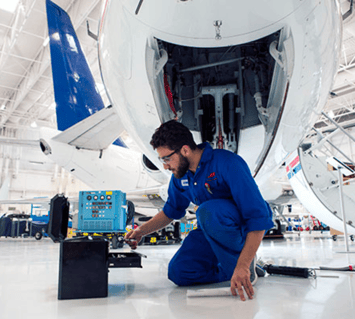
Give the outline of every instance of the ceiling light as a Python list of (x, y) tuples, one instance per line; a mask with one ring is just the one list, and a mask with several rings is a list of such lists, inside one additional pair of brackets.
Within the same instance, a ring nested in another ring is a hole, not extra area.
[(6, 109), (6, 105), (4, 104), (2, 104), (0, 108), (0, 110), (5, 110)]
[(32, 122), (30, 126), (34, 128), (38, 127), (37, 126), (37, 124), (34, 120), (34, 122)]
[(6, 0), (0, 0), (0, 9), (6, 11), (13, 13), (14, 13), (15, 9), (16, 10), (19, 0), (10, 0), (12, 1)]
[(335, 115), (334, 114), (332, 110), (328, 112), (328, 116), (332, 118), (334, 118)]

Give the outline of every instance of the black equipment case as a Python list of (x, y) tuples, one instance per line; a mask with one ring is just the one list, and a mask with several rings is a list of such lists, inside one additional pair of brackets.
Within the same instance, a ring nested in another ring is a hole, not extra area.
[(68, 227), (69, 213), (69, 203), (67, 198), (62, 195), (56, 195), (51, 199), (50, 206), (50, 217), (48, 229), (48, 234), (53, 241), (60, 244), (59, 272), (58, 295), (58, 299), (71, 299), (107, 297), (108, 293), (108, 268), (136, 267), (141, 268), (141, 255), (133, 252), (125, 253), (109, 253), (109, 241), (100, 237), (79, 237), (70, 239), (66, 239)]

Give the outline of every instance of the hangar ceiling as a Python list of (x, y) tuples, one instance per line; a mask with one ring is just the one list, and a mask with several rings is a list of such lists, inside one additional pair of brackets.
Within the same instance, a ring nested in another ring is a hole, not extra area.
[[(39, 129), (43, 127), (56, 128), (56, 119), (48, 37), (45, 0), (0, 0), (0, 2), (17, 4), (13, 12), (0, 9), (0, 137), (34, 140), (39, 138)], [(68, 173), (61, 172), (59, 168), (42, 154), (39, 148), (34, 148), (30, 143), (21, 147), (6, 145), (0, 145), (0, 186), (8, 176), (15, 180), (21, 174), (31, 175), (36, 174), (52, 175), (52, 182), (57, 179), (74, 180)], [(105, 94), (101, 80), (97, 58), (97, 50), (96, 41), (87, 36), (87, 20), (91, 30), (96, 34), (102, 6), (102, 0), (55, 0), (54, 2), (67, 11), (70, 16), (85, 55), (93, 73), (98, 88)], [(10, 184), (10, 199), (29, 196), (31, 186), (27, 185), (27, 190), (14, 189)], [(43, 190), (35, 191), (40, 195), (47, 195), (48, 186), (42, 185)], [(56, 189), (60, 192), (61, 185)], [(108, 100), (104, 97), (104, 102)]]
[[(45, 0), (22, 0), (18, 2), (14, 0), (0, 0), (0, 2), (12, 3), (15, 7), (14, 11), (0, 10), (0, 136), (11, 138), (26, 139), (32, 139), (37, 137), (39, 128), (44, 127), (56, 128), (56, 118), (47, 30)], [(325, 110), (334, 120), (348, 126), (354, 126), (355, 121), (355, 19), (352, 15), (344, 25), (343, 34), (343, 46), (340, 61), (339, 71)], [(89, 22), (91, 30), (96, 33), (102, 9), (102, 0), (55, 0), (54, 2), (66, 10), (70, 16), (93, 74), (98, 87), (105, 94), (101, 80), (97, 56), (96, 42), (87, 35), (86, 23)], [(1, 145), (0, 151), (1, 183), (8, 169), (15, 178), (20, 169), (25, 172), (51, 172), (58, 169), (38, 152), (26, 147), (21, 148)], [(323, 130), (332, 129), (333, 125), (322, 115), (315, 126)], [(350, 6), (350, 0), (340, 0), (342, 12), (346, 12)], [(5, 166), (5, 158), (11, 159)], [(107, 106), (107, 96), (104, 100)]]
[[(345, 126), (353, 126), (355, 123), (355, 22), (354, 13), (350, 17), (345, 20), (343, 27), (342, 52), (341, 52), (339, 69), (330, 95), (326, 107), (324, 111), (337, 122)], [(335, 127), (322, 115), (319, 120), (314, 126), (317, 127), (322, 128), (322, 131), (329, 129), (329, 126)], [(350, 0), (340, 0), (341, 8), (344, 13), (350, 8)]]
[[(0, 45), (1, 49), (0, 64), (0, 128), (12, 132), (12, 136), (19, 136), (20, 132), (31, 127), (41, 126), (56, 127), (55, 109), (49, 49), (45, 4), (45, 0), (26, 0), (19, 3), (14, 13), (0, 10)], [(87, 36), (86, 29), (86, 21), (89, 21), (92, 30), (97, 30), (101, 9), (101, 0), (59, 0), (55, 2), (68, 12), (80, 39), (85, 54), (94, 74), (98, 76), (97, 50), (95, 41)]]

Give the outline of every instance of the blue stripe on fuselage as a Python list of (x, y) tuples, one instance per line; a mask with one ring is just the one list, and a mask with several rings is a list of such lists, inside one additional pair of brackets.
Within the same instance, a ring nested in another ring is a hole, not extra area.
[(298, 163), (295, 167), (291, 168), (291, 170), (287, 173), (288, 179), (290, 179), (300, 171), (301, 169), (302, 168), (300, 163)]

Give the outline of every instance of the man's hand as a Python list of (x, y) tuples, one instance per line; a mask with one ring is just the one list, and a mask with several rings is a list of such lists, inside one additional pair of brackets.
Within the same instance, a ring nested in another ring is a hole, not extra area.
[(151, 219), (143, 224), (134, 230), (132, 230), (126, 234), (125, 239), (128, 244), (131, 248), (132, 249), (136, 249), (142, 237), (158, 230), (166, 226), (174, 220), (170, 218), (165, 215), (164, 211), (161, 211)]
[(249, 299), (253, 299), (254, 291), (250, 279), (250, 270), (249, 268), (254, 257), (261, 242), (264, 235), (264, 230), (260, 231), (252, 231), (247, 234), (246, 241), (238, 260), (237, 264), (231, 279), (231, 291), (234, 296), (239, 295), (242, 301), (245, 301), (246, 299), (244, 295), (243, 288), (247, 295), (248, 295)]
[(249, 267), (245, 268), (246, 267), (236, 267), (234, 271), (233, 275), (231, 279), (231, 289), (232, 295), (236, 296), (239, 294), (240, 297), (242, 301), (245, 301), (246, 299), (244, 295), (243, 288), (247, 295), (248, 295), (249, 299), (253, 299), (254, 292), (253, 287), (250, 280), (250, 272)]
[(136, 249), (143, 236), (141, 230), (138, 228), (134, 230), (132, 230), (126, 234), (125, 239), (126, 243), (132, 248), (130, 249)]

